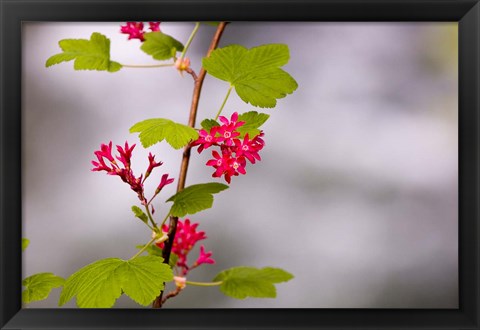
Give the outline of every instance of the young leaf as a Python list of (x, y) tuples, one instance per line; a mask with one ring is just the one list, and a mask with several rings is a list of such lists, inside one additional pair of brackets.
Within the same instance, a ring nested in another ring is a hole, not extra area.
[(237, 128), (237, 131), (240, 132), (240, 138), (243, 138), (247, 133), (251, 139), (260, 134), (260, 130), (258, 128), (265, 123), (268, 119), (270, 115), (263, 113), (259, 113), (255, 111), (251, 111), (239, 115), (238, 121), (242, 121), (246, 123), (245, 124)]
[(49, 295), (52, 289), (62, 286), (64, 282), (64, 279), (51, 273), (39, 273), (34, 275), (33, 275), (26, 278), (22, 281), (22, 285), (26, 288), (22, 293), (22, 302), (25, 304), (35, 301), (46, 299)]
[(165, 139), (174, 149), (179, 149), (187, 145), (189, 142), (198, 138), (198, 132), (194, 129), (188, 126), (174, 122), (168, 119), (158, 118), (155, 118), (149, 119), (137, 123), (130, 128), (130, 133), (140, 132), (139, 137), (142, 144), (145, 148), (149, 147)]
[(213, 203), (213, 195), (228, 188), (228, 186), (224, 184), (211, 182), (213, 183), (196, 184), (188, 187), (170, 197), (166, 202), (173, 202), (170, 212), (170, 215), (178, 217), (182, 217), (188, 214), (193, 214), (212, 207)]
[(141, 256), (131, 260), (125, 260), (114, 258), (102, 259), (84, 267), (69, 277), (65, 283), (60, 297), (59, 306), (63, 305), (75, 296), (77, 299), (77, 305), (82, 308), (111, 308), (123, 292), (138, 303), (145, 306), (152, 302), (158, 294), (164, 287), (163, 282), (169, 281), (173, 279), (173, 274), (171, 268), (167, 265), (163, 264), (163, 258), (156, 256)]
[(22, 238), (22, 252), (26, 250), (26, 249), (30, 243), (30, 241), (26, 238)]
[(222, 126), (216, 120), (210, 119), (204, 119), (201, 123), (201, 127), (208, 132), (210, 131), (212, 127), (218, 126)]
[(248, 297), (261, 298), (276, 298), (276, 289), (274, 285), (275, 283), (286, 282), (293, 278), (293, 275), (279, 268), (266, 267), (261, 269), (250, 267), (241, 266), (228, 269), (221, 272), (215, 277), (213, 281), (221, 281), (220, 290), (226, 295), (238, 299), (244, 299)]
[(146, 214), (137, 206), (132, 206), (132, 211), (137, 218), (138, 218), (145, 223), (149, 222), (148, 221), (148, 218)]
[(46, 67), (47, 67), (64, 62), (74, 60), (74, 70), (94, 70), (116, 72), (122, 68), (121, 64), (110, 60), (110, 40), (103, 35), (95, 32), (91, 35), (90, 40), (84, 39), (64, 39), (59, 42), (59, 45), (63, 52), (52, 56), (46, 61)]
[(244, 102), (263, 108), (271, 108), (275, 107), (277, 99), (282, 98), (291, 93), (298, 87), (297, 82), (286, 72), (279, 68), (288, 62), (290, 56), (288, 46), (283, 44), (268, 44), (248, 49), (239, 45), (232, 45), (214, 50), (209, 57), (203, 59), (202, 64), (209, 74), (217, 78), (228, 82), (235, 87), (236, 92)]
[(177, 53), (175, 52), (183, 51), (184, 46), (178, 41), (172, 37), (163, 33), (159, 31), (144, 34), (145, 41), (143, 43), (141, 47), (142, 50), (149, 55), (158, 60), (166, 60), (172, 58)]

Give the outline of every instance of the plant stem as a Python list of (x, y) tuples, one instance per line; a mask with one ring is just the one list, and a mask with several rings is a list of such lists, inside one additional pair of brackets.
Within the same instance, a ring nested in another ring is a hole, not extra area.
[(154, 242), (156, 238), (155, 237), (153, 238), (140, 250), (133, 256), (128, 260), (132, 260), (134, 259), (142, 253)]
[(225, 97), (221, 106), (215, 118), (215, 120), (217, 120), (221, 113), (228, 99), (230, 94), (233, 87), (233, 85), (230, 85), (230, 86)]
[(163, 220), (160, 226), (160, 228), (164, 225), (170, 214), (170, 213), (169, 211)]
[(199, 282), (187, 281), (185, 282), (187, 285), (200, 286), (208, 287), (211, 286), (218, 286), (222, 284), (223, 283), (222, 281), (214, 282)]
[(158, 227), (154, 220), (153, 219), (153, 218), (149, 209), (149, 202), (145, 207), (148, 217), (153, 227), (153, 228), (158, 229)]
[[(202, 67), (198, 76), (195, 80), (189, 118), (188, 125), (194, 129), (196, 118), (200, 97), (201, 91), (206, 74), (206, 70)], [(168, 265), (173, 242), (175, 236), (178, 219), (178, 217), (170, 217), (169, 230), (168, 235), (169, 239), (165, 243), (162, 255), (164, 259), (164, 263)], [(184, 189), (190, 156), (190, 147), (188, 144), (184, 149), (180, 170), (179, 178), (177, 186), (177, 192), (178, 192)], [(215, 34), (212, 40), (206, 55), (206, 57), (209, 57), (212, 51), (217, 47), (227, 23), (222, 21), (218, 26)], [(153, 301), (152, 308), (161, 308), (162, 304), (162, 296), (163, 292), (161, 292), (159, 296)]]
[(180, 60), (183, 60), (188, 49), (196, 34), (200, 26), (200, 22), (196, 22), (195, 26), (189, 37), (180, 56)]
[(122, 64), (121, 63), (122, 67), (129, 68), (154, 68), (167, 67), (174, 66), (174, 63), (170, 63), (166, 64), (161, 64), (143, 65), (132, 65)]

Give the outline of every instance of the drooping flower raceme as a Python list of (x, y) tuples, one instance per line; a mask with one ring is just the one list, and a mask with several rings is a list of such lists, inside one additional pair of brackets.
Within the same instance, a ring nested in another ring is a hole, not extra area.
[[(212, 252), (205, 252), (205, 247), (200, 245), (200, 253), (198, 258), (192, 265), (188, 266), (187, 256), (198, 241), (203, 240), (207, 238), (204, 231), (197, 231), (198, 223), (191, 223), (189, 218), (183, 221), (179, 219), (177, 223), (177, 228), (171, 251), (178, 257), (176, 265), (180, 270), (180, 275), (186, 276), (189, 271), (203, 264), (212, 264), (216, 262), (211, 258)], [(163, 232), (168, 232), (169, 226), (165, 224), (162, 228)], [(157, 243), (158, 247), (163, 249), (165, 242)]]
[[(139, 199), (143, 205), (147, 204), (144, 191), (144, 182), (150, 175), (154, 168), (161, 166), (164, 163), (155, 161), (155, 156), (150, 153), (148, 154), (149, 165), (145, 173), (139, 176), (135, 176), (131, 167), (131, 159), (133, 150), (136, 145), (129, 146), (127, 141), (123, 147), (119, 145), (116, 146), (118, 154), (114, 157), (112, 154), (112, 143), (110, 140), (109, 144), (101, 144), (100, 149), (94, 152), (97, 160), (92, 161), (93, 168), (92, 171), (104, 171), (111, 175), (116, 175), (129, 185), (132, 190), (136, 192)], [(174, 178), (168, 178), (168, 174), (164, 174), (155, 193), (156, 196), (163, 187), (173, 182)]]
[(231, 177), (246, 174), (246, 159), (252, 164), (261, 160), (259, 152), (265, 145), (262, 132), (250, 140), (248, 133), (241, 139), (238, 129), (246, 123), (242, 121), (238, 121), (238, 113), (234, 111), (229, 121), (225, 116), (220, 116), (219, 119), (222, 125), (218, 126), (214, 126), (208, 131), (204, 129), (199, 131), (199, 138), (191, 144), (198, 147), (199, 154), (204, 150), (212, 146), (218, 146), (220, 150), (213, 150), (212, 153), (213, 158), (206, 163), (207, 166), (212, 166), (215, 170), (212, 177), (224, 177), (227, 183), (231, 183)]

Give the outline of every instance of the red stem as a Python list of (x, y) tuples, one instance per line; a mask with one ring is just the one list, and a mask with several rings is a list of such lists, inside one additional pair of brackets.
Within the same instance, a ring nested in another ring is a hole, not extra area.
[[(205, 69), (202, 67), (197, 78), (194, 77), (194, 87), (188, 124), (188, 125), (194, 129), (201, 92), (206, 73)], [(170, 238), (165, 243), (162, 254), (164, 259), (164, 263), (168, 264), (174, 239), (176, 232), (178, 217), (170, 217), (168, 237)], [(178, 192), (184, 189), (190, 157), (191, 148), (189, 144), (184, 148), (177, 188), (177, 192)], [(217, 47), (224, 30), (226, 26), (226, 22), (221, 22), (218, 26), (209, 48), (205, 57), (209, 57), (212, 51)], [(163, 303), (162, 298), (163, 292), (161, 292), (159, 296), (153, 301), (152, 308), (161, 308)]]

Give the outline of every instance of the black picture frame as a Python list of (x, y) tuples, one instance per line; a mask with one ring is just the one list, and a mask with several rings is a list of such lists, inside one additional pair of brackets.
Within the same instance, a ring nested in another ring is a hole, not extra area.
[[(480, 329), (479, 314), (479, 218), (478, 206), (479, 170), (480, 14), (480, 5), (477, 0), (423, 0), (365, 1), (343, 0), (331, 1), (281, 0), (275, 1), (235, 0), (229, 1), (213, 0), (141, 0), (111, 1), (82, 0), (78, 1), (40, 0), (0, 0), (1, 24), (1, 71), (0, 152), (0, 223), (1, 227), (0, 250), (0, 329), (255, 329), (300, 329), (304, 328), (369, 329), (379, 328), (424, 329)], [(21, 136), (21, 25), (23, 21), (141, 21), (158, 20), (160, 16), (163, 21), (220, 21), (456, 21), (459, 25), (459, 309), (207, 309), (167, 309), (163, 310), (131, 309), (21, 309)]]

